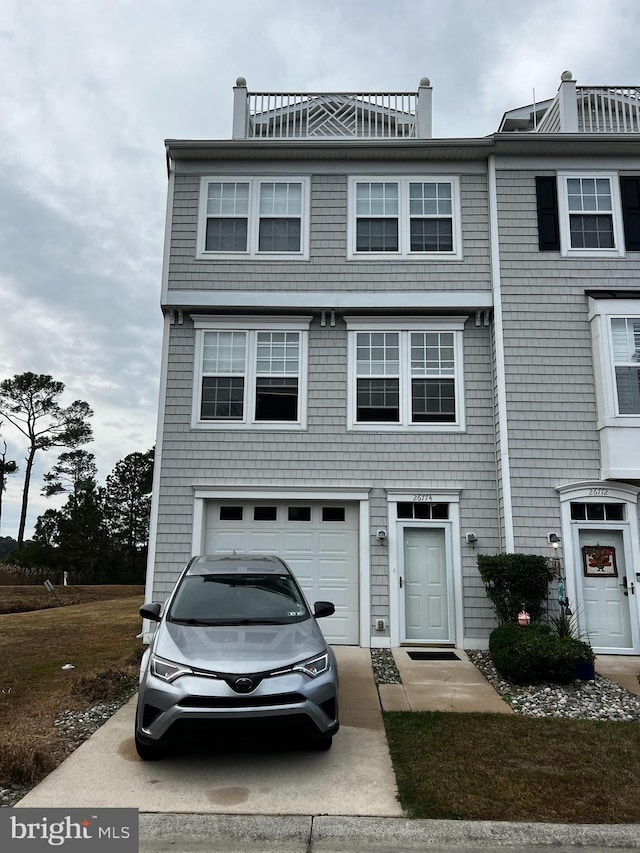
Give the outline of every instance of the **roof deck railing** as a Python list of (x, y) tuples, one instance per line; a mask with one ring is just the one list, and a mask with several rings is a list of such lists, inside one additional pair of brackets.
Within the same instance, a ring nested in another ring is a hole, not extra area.
[(640, 86), (578, 86), (568, 70), (562, 74), (560, 87), (556, 96), (536, 129), (537, 133), (640, 133)]
[(290, 140), (308, 138), (337, 139), (343, 140), (347, 138), (374, 140), (420, 138), (432, 138), (432, 89), (427, 78), (421, 80), (417, 93), (373, 93), (351, 92), (327, 93), (248, 93), (245, 78), (238, 78), (234, 91), (233, 139)]

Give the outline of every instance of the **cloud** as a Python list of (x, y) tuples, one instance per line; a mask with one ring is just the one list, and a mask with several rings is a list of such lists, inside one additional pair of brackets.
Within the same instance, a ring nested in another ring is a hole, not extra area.
[[(630, 84), (637, 73), (635, 37), (640, 26), (640, 8), (631, 0), (585, 0), (577, 6), (560, 6), (547, 0), (517, 3), (500, 0), (353, 0), (246, 0), (240, 5), (203, 0), (63, 0), (4, 0), (0, 36), (0, 148), (4, 156), (0, 179), (0, 349), (1, 379), (28, 370), (50, 374), (65, 383), (70, 398), (86, 399), (95, 411), (93, 445), (102, 479), (127, 452), (149, 449), (155, 432), (161, 329), (159, 301), (167, 181), (164, 138), (230, 138), (233, 84), (238, 75), (246, 76), (251, 91), (414, 91), (421, 77), (430, 77), (434, 88), (434, 129), (437, 136), (481, 136), (496, 129), (504, 110), (530, 102), (534, 86), (539, 99), (554, 95), (563, 69), (570, 68), (579, 82)], [(17, 526), (18, 474), (5, 497), (3, 534)], [(56, 461), (52, 454), (39, 460), (36, 480)], [(47, 503), (38, 498), (35, 484), (30, 523)]]

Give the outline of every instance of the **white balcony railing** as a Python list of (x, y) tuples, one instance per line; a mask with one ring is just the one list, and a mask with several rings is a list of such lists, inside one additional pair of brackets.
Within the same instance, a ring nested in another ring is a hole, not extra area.
[(556, 133), (561, 131), (560, 111), (558, 98), (556, 98), (545, 113), (537, 128), (537, 132), (544, 133)]
[(562, 74), (560, 87), (556, 96), (535, 130), (542, 133), (640, 133), (640, 86), (578, 86), (569, 71)]
[(589, 133), (635, 133), (640, 132), (640, 87), (632, 86), (608, 86), (604, 87), (577, 87), (578, 124), (579, 131)]
[(421, 138), (431, 137), (431, 89), (429, 81), (424, 77), (417, 93), (364, 93), (352, 92), (330, 93), (248, 93), (244, 79), (239, 77), (234, 92), (234, 138), (257, 139), (355, 138), (372, 140)]

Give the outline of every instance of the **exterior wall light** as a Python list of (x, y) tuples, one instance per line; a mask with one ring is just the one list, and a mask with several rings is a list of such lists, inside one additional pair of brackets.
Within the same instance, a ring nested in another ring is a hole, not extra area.
[(547, 536), (547, 541), (552, 547), (557, 549), (559, 546), (561, 541), (561, 537), (556, 533), (550, 532)]
[(474, 545), (478, 540), (476, 533), (472, 532), (468, 532), (465, 537), (466, 543), (470, 545)]

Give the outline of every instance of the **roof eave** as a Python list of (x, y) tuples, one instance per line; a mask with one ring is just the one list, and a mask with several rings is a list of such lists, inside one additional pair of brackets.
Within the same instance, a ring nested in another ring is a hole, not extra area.
[(179, 140), (169, 139), (165, 141), (167, 156), (173, 161), (222, 160), (336, 160), (340, 159), (399, 160), (485, 160), (492, 154), (507, 156), (638, 156), (640, 134), (552, 133), (522, 133), (502, 132), (479, 138), (409, 139), (391, 140), (339, 139), (253, 140)]

